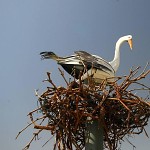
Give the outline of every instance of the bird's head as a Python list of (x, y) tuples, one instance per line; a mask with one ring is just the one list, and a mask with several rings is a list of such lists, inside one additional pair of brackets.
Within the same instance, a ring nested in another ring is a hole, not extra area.
[(131, 35), (127, 35), (127, 41), (129, 45), (131, 50), (132, 50), (133, 45), (132, 40), (132, 36)]
[(133, 46), (132, 39), (132, 35), (127, 35), (122, 37), (118, 40), (122, 43), (126, 41), (127, 43), (128, 41), (128, 45), (129, 44), (131, 51)]
[(52, 59), (57, 60), (58, 58), (58, 56), (53, 52), (41, 52), (40, 54), (43, 60), (44, 59)]

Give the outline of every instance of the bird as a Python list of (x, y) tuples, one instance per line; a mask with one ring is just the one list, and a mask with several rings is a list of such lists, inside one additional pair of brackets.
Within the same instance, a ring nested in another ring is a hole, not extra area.
[(76, 51), (75, 50), (74, 55), (69, 56), (65, 57), (61, 57), (57, 56), (54, 52), (50, 51), (44, 51), (40, 53), (41, 57), (41, 59), (51, 59), (55, 60), (58, 64), (62, 66), (66, 72), (67, 72), (72, 76), (79, 82), (79, 78), (83, 81), (87, 80), (88, 77), (92, 77), (94, 79), (95, 83), (100, 83), (104, 80), (106, 80), (109, 82), (114, 82), (115, 75), (119, 67), (120, 63), (120, 49), (121, 45), (125, 42), (128, 42), (130, 48), (132, 51), (132, 45), (133, 47), (132, 40), (132, 35), (125, 35), (127, 36), (120, 37), (116, 43), (115, 48), (115, 52), (113, 60), (109, 62), (97, 55), (91, 54), (87, 52), (82, 50)]

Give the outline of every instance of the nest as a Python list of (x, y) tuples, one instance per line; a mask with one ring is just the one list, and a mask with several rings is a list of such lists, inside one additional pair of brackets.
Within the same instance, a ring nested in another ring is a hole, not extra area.
[[(49, 87), (40, 95), (36, 92), (36, 96), (38, 97), (39, 107), (28, 114), (31, 120), (30, 124), (22, 130), (21, 130), (17, 136), (18, 137), (25, 129), (31, 125), (34, 125), (34, 128), (38, 130), (38, 132), (34, 133), (33, 137), (30, 141), (25, 147), (24, 150), (29, 148), (33, 140), (44, 130), (48, 130), (56, 137), (56, 141), (53, 149), (66, 150), (72, 150), (74, 149), (81, 150), (85, 148), (85, 138), (86, 125), (88, 121), (98, 121), (99, 125), (103, 128), (104, 136), (104, 149), (115, 150), (119, 149), (119, 145), (122, 140), (129, 135), (135, 134), (139, 134), (143, 132), (148, 136), (144, 127), (147, 125), (150, 115), (150, 103), (147, 101), (148, 97), (143, 98), (133, 93), (138, 90), (146, 91), (150, 92), (150, 88), (143, 84), (139, 82), (139, 81), (147, 76), (150, 72), (150, 70), (147, 71), (144, 69), (141, 74), (137, 75), (140, 67), (131, 70), (128, 76), (121, 77), (117, 77), (115, 82), (107, 84), (107, 80), (104, 80), (100, 85), (96, 85), (89, 77), (88, 84), (84, 84), (80, 81), (78, 85), (75, 81), (68, 83), (64, 76), (63, 72), (60, 70), (62, 76), (67, 85), (66, 87), (57, 87), (51, 78), (50, 73), (47, 73), (48, 78), (44, 81), (50, 83), (50, 87)], [(33, 114), (39, 112), (42, 116), (33, 119)], [(130, 89), (130, 86), (134, 84), (139, 88)]]

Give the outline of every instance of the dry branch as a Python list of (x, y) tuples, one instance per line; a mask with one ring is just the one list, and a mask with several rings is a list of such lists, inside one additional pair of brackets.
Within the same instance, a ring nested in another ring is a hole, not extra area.
[[(30, 117), (31, 123), (26, 127), (18, 133), (17, 137), (28, 127), (32, 124), (38, 131), (29, 142), (24, 149), (29, 148), (32, 142), (38, 135), (38, 134), (44, 130), (49, 130), (56, 138), (56, 142), (54, 145), (54, 149), (65, 150), (73, 150), (73, 147), (78, 150), (82, 150), (85, 146), (85, 134), (87, 118), (91, 118), (93, 120), (97, 120), (103, 126), (104, 132), (104, 149), (117, 150), (120, 143), (125, 138), (132, 134), (139, 134), (143, 132), (148, 136), (148, 135), (144, 127), (147, 125), (150, 115), (150, 103), (146, 101), (142, 97), (138, 96), (133, 93), (137, 90), (150, 91), (149, 87), (141, 83), (140, 84), (141, 79), (146, 78), (150, 72), (150, 70), (146, 71), (146, 67), (139, 76), (138, 74), (140, 67), (135, 68), (137, 69), (131, 70), (129, 75), (125, 77), (120, 77), (116, 78), (116, 82), (109, 83), (108, 85), (105, 79), (101, 84), (97, 85), (93, 81), (89, 79), (86, 87), (79, 78), (79, 84), (74, 81), (70, 83), (66, 80), (63, 72), (59, 69), (61, 75), (66, 83), (67, 87), (57, 87), (50, 77), (50, 73), (47, 73), (48, 79), (44, 80), (49, 82), (51, 86), (47, 88), (40, 96), (36, 90), (36, 94), (40, 107), (32, 111), (28, 114)], [(33, 114), (41, 110), (41, 117), (33, 119)], [(129, 87), (133, 84), (137, 84), (138, 88), (130, 90)], [(47, 120), (46, 126), (44, 121), (37, 125), (37, 120)], [(118, 84), (118, 80), (122, 83)]]

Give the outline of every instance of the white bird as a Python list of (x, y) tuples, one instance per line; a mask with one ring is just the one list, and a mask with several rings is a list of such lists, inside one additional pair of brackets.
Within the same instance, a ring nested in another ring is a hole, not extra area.
[(107, 79), (109, 83), (109, 81), (114, 81), (115, 74), (120, 64), (120, 47), (126, 40), (132, 50), (132, 36), (130, 35), (120, 37), (116, 44), (114, 58), (111, 62), (108, 62), (99, 56), (90, 54), (84, 51), (76, 51), (75, 54), (67, 57), (60, 57), (55, 54), (56, 53), (50, 52), (41, 52), (40, 54), (43, 60), (44, 59), (51, 59), (56, 60), (58, 64), (62, 66), (64, 69), (64, 70), (77, 79), (79, 79), (79, 76), (82, 75), (81, 78), (81, 80), (85, 80), (90, 76), (93, 78), (96, 83), (100, 83), (103, 81), (101, 80)]

